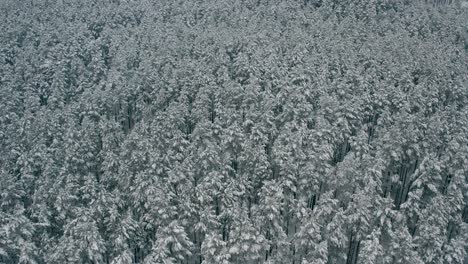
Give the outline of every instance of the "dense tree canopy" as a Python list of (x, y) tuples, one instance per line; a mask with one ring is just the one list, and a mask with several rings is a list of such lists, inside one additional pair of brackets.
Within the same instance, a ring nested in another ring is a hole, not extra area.
[(468, 263), (468, 7), (459, 1), (363, 0), (227, 0), (223, 1), (143, 0), (37, 0), (29, 1), (1, 0), (0, 5), (0, 195), (0, 263), (14, 264), (73, 263), (172, 263), (176, 264), (225, 263), (347, 263), (395, 264), (400, 263)]

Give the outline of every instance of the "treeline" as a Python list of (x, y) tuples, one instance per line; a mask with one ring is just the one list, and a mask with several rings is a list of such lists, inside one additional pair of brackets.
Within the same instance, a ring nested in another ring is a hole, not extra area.
[(0, 2), (0, 132), (0, 263), (113, 263), (243, 263), (347, 263), (468, 263), (468, 12), (456, 0), (437, 5), (430, 1), (384, 0), (218, 1), (44, 0), (24, 1), (4, 0)]

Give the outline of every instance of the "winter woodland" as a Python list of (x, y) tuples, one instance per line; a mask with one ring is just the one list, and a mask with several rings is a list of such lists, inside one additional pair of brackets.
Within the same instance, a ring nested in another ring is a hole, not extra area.
[(441, 264), (468, 263), (468, 10), (466, 2), (451, 0), (20, 0), (0, 0), (0, 263), (17, 264), (202, 264), (291, 264)]

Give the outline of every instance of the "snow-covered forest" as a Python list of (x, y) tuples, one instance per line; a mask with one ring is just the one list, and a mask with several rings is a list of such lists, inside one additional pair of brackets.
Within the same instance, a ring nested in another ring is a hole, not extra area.
[(133, 263), (200, 264), (254, 264), (261, 263), (326, 264), (468, 263), (468, 8), (461, 1), (385, 0), (0, 0), (0, 264), (129, 264)]

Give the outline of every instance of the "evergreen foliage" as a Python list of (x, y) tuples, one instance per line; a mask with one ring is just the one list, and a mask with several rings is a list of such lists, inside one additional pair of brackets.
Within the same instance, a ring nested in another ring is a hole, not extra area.
[(316, 263), (375, 264), (468, 263), (468, 10), (462, 1), (354, 0), (227, 0), (223, 1), (113, 0), (39, 0), (29, 1), (1, 0), (0, 5), (0, 195), (0, 263), (13, 264), (77, 263), (106, 264), (155, 263), (194, 264)]

